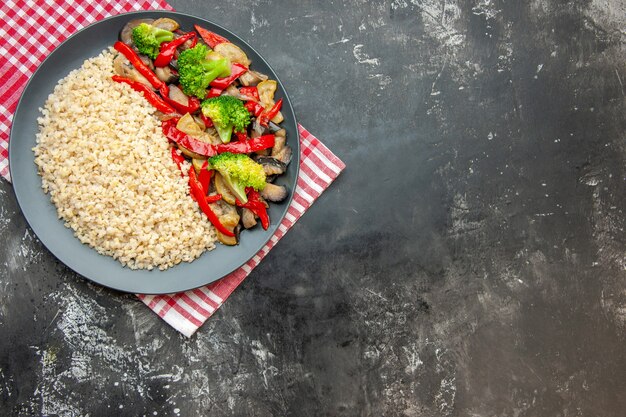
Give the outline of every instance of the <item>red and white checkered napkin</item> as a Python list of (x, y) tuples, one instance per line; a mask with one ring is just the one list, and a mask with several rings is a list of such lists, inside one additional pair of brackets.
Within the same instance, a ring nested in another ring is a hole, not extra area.
[[(85, 1), (57, 0), (35, 1), (4, 0), (0, 5), (0, 37), (4, 43), (0, 44), (0, 84), (3, 88), (0, 92), (0, 175), (10, 181), (8, 162), (8, 143), (11, 120), (21, 94), (29, 78), (44, 59), (54, 48), (70, 35), (81, 28), (103, 18), (120, 13), (138, 10), (159, 9), (174, 10), (166, 2), (159, 0), (136, 0), (132, 1), (110, 0)], [(344, 163), (303, 127), (299, 125), (301, 149), (300, 159), (301, 163), (299, 176), (293, 199), (286, 216), (268, 243), (246, 264), (226, 277), (207, 286), (182, 293), (156, 296), (137, 294), (142, 301), (174, 328), (189, 337), (212, 315), (311, 205), (332, 182), (345, 167)]]

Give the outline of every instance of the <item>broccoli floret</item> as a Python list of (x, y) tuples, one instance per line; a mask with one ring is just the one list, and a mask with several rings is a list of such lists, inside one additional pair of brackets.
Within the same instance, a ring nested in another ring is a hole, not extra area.
[(250, 114), (241, 101), (235, 97), (223, 95), (218, 97), (206, 99), (202, 103), (202, 113), (207, 117), (211, 119), (223, 143), (230, 142), (233, 129), (238, 132), (243, 132), (250, 122)]
[(266, 184), (266, 175), (264, 171), (263, 166), (253, 160), (247, 154), (235, 154), (226, 152), (209, 158), (210, 167), (218, 171), (222, 176), (229, 187), (240, 201), (245, 204), (248, 200), (245, 190), (246, 187), (251, 187), (258, 191), (262, 190)]
[(132, 36), (133, 41), (140, 53), (144, 54), (153, 59), (154, 59), (158, 56), (161, 43), (173, 40), (174, 34), (170, 31), (156, 27), (146, 23), (142, 23), (134, 28), (133, 27)]
[(225, 77), (230, 75), (230, 61), (226, 58), (222, 58), (214, 60), (207, 60), (207, 54), (209, 51), (204, 44), (198, 44), (194, 47), (181, 52), (178, 58), (178, 68), (180, 80), (184, 93), (188, 95), (193, 95), (200, 98), (205, 98), (206, 94), (206, 90), (211, 82), (218, 77)]

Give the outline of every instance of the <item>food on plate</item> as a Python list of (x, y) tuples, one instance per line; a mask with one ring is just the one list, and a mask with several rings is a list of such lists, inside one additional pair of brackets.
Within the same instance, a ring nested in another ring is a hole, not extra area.
[(172, 32), (152, 25), (148, 23), (142, 23), (132, 29), (132, 40), (139, 52), (153, 59), (157, 57), (159, 53), (160, 47), (163, 42), (171, 41), (175, 35)]
[(277, 82), (250, 68), (251, 62), (243, 50), (225, 38), (196, 25), (194, 29), (184, 33), (175, 19), (132, 19), (121, 29), (119, 41), (96, 57), (86, 60), (80, 69), (73, 71), (58, 84), (41, 111), (35, 156), (44, 191), (49, 193), (59, 215), (82, 242), (134, 269), (165, 269), (184, 261), (191, 262), (207, 250), (213, 249), (217, 240), (226, 245), (238, 245), (241, 230), (255, 227), (270, 228), (269, 202), (282, 202), (288, 197), (288, 189), (273, 182), (288, 169), (292, 152), (286, 141), (286, 131), (280, 127), (282, 99), (275, 100)]

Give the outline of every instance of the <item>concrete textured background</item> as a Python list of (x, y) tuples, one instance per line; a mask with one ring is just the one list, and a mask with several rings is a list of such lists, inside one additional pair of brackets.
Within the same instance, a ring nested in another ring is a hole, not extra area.
[(262, 53), (281, 77), (293, 101), (299, 120), (344, 160), (349, 167), (197, 335), (187, 341), (134, 298), (89, 284), (52, 258), (27, 227), (8, 184), (0, 181), (0, 415), (101, 416), (121, 415), (312, 416), (623, 416), (626, 405), (626, 236), (624, 226), (626, 166), (626, 6), (622, 0), (566, 1), (443, 0), (239, 1), (171, 1), (177, 10), (201, 16), (230, 28)]

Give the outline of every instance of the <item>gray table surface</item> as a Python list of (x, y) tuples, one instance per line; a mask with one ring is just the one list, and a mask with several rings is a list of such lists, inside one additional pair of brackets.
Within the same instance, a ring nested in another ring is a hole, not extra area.
[(88, 284), (49, 255), (26, 225), (9, 184), (0, 181), (0, 415), (376, 416), (623, 416), (626, 406), (626, 260), (625, 256), (626, 104), (625, 3), (620, 0), (574, 2), (459, 0), (293, 2), (283, 1), (171, 1), (175, 8), (218, 22), (238, 33), (269, 60), (288, 89), (300, 121), (344, 160), (348, 168), (206, 325), (192, 339), (185, 339), (134, 298)]

